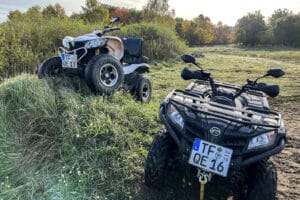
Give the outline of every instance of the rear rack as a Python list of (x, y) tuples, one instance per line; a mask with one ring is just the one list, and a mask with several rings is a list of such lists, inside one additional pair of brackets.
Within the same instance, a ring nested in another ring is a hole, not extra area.
[(255, 109), (251, 108), (242, 109), (230, 106), (225, 105), (215, 102), (204, 100), (201, 96), (196, 94), (189, 91), (177, 90), (173, 90), (168, 96), (169, 101), (182, 106), (198, 112), (220, 118), (229, 120), (235, 122), (249, 125), (253, 125), (274, 128), (279, 128), (281, 123), (281, 115), (274, 111), (269, 110), (267, 115), (266, 112), (262, 113), (263, 111), (259, 109)]
[[(239, 86), (237, 86), (230, 83), (222, 82), (218, 81), (214, 81), (216, 87), (221, 87), (230, 89), (235, 90), (239, 90), (242, 88)], [(187, 87), (188, 90), (192, 90), (198, 86), (199, 85), (205, 85), (210, 86), (210, 85), (209, 81), (201, 80), (197, 80), (193, 82)], [(261, 96), (260, 97), (264, 96), (262, 92), (253, 90), (247, 90), (247, 93), (257, 96)]]

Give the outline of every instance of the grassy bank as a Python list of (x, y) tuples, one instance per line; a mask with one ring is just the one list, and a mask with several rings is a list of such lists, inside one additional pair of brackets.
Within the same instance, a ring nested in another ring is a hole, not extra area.
[[(185, 66), (179, 59), (174, 61), (151, 63), (152, 71), (149, 76), (153, 84), (153, 97), (150, 104), (142, 105), (125, 92), (121, 91), (109, 98), (103, 98), (92, 94), (82, 80), (76, 78), (40, 80), (34, 75), (23, 75), (3, 81), (0, 87), (0, 199), (100, 199), (156, 199), (158, 194), (145, 189), (143, 185), (143, 166), (152, 137), (162, 126), (159, 121), (158, 115), (159, 105), (165, 96), (174, 88), (183, 88), (191, 81), (183, 81), (180, 77), (180, 71)], [(244, 51), (233, 47), (206, 47), (189, 49), (190, 52), (204, 52), (206, 57), (197, 60), (203, 64), (203, 68), (210, 70), (217, 80), (239, 84), (244, 83), (247, 77), (254, 79), (270, 68), (282, 68), (286, 73), (285, 77), (278, 79), (267, 78), (263, 80), (270, 84), (278, 83), (281, 87), (281, 95), (276, 100), (291, 101), (298, 98), (300, 89), (300, 64), (294, 61), (300, 56), (300, 50), (287, 50), (292, 52), (293, 58), (289, 59), (272, 58), (265, 50), (255, 50), (256, 54), (265, 56), (245, 56)], [(170, 193), (170, 199), (174, 199), (173, 193)], [(292, 54), (284, 50), (282, 54)]]

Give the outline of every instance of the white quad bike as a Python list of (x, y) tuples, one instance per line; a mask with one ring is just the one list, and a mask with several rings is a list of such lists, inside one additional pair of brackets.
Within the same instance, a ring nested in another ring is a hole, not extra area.
[(129, 91), (138, 98), (137, 99), (144, 103), (148, 103), (151, 97), (152, 89), (150, 80), (142, 75), (144, 73), (149, 71), (150, 66), (147, 64), (148, 58), (142, 55), (142, 38), (121, 38), (113, 36), (104, 36), (105, 33), (121, 29), (118, 27), (111, 27), (110, 25), (115, 22), (119, 21), (120, 17), (114, 17), (108, 26), (104, 26), (104, 30), (95, 30), (91, 33), (80, 36), (74, 38), (69, 36), (65, 37), (62, 42), (64, 47), (59, 47), (58, 50), (59, 56), (55, 56), (47, 59), (41, 64), (38, 70), (38, 74), (39, 78), (62, 75), (71, 76), (78, 76), (85, 79), (87, 84), (93, 92), (103, 95), (108, 95), (113, 93), (121, 87)]

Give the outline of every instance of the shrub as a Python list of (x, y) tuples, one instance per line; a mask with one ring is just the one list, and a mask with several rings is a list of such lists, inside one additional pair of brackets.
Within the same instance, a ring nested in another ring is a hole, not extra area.
[(22, 14), (22, 18), (11, 19), (0, 25), (0, 59), (1, 57), (0, 66), (0, 75), (1, 79), (25, 72), (34, 72), (37, 68), (41, 61), (50, 56), (57, 54), (57, 49), (61, 44), (62, 39), (67, 35), (76, 36), (93, 30), (94, 29), (93, 25), (87, 25), (79, 20), (72, 20), (67, 18), (63, 19), (57, 17), (48, 19), (38, 16), (33, 21), (31, 15)]
[(133, 24), (126, 26), (121, 29), (121, 35), (125, 37), (125, 36), (130, 37), (143, 37), (144, 41), (144, 55), (149, 57), (152, 59), (168, 59), (173, 58), (177, 56), (184, 51), (185, 47), (186, 47), (183, 41), (182, 42), (176, 34), (175, 31), (167, 27), (161, 25), (148, 23), (141, 23), (139, 24)]

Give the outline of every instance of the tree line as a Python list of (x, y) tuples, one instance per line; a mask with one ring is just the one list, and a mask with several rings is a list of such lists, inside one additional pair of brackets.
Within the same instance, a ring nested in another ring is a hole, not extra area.
[[(107, 23), (112, 16), (119, 16), (123, 24), (129, 24), (145, 22), (161, 24), (168, 27), (176, 32), (176, 34), (190, 46), (208, 44), (217, 44), (240, 43), (246, 46), (263, 45), (275, 45), (300, 46), (300, 13), (296, 14), (289, 10), (285, 9), (281, 9), (275, 10), (271, 17), (266, 20), (259, 10), (253, 13), (249, 13), (239, 19), (234, 27), (226, 25), (221, 22), (214, 24), (211, 22), (210, 18), (201, 14), (191, 20), (175, 17), (175, 11), (170, 9), (169, 0), (149, 0), (142, 10), (123, 8), (104, 4), (96, 0), (87, 0), (80, 13), (74, 13), (69, 17), (67, 16), (63, 7), (59, 4), (49, 5), (42, 9), (36, 6), (29, 9), (32, 12), (37, 12), (47, 18), (51, 18), (55, 17), (62, 18), (67, 18), (83, 21), (90, 24), (97, 23)], [(10, 20), (21, 17), (22, 13), (17, 10), (9, 13), (8, 18)]]
[(82, 8), (80, 12), (67, 16), (64, 8), (60, 4), (50, 5), (43, 8), (36, 6), (31, 7), (25, 12), (21, 12), (17, 10), (9, 12), (7, 21), (0, 24), (0, 81), (7, 77), (13, 76), (23, 72), (28, 72), (33, 73), (41, 62), (46, 58), (57, 54), (57, 47), (61, 45), (61, 41), (66, 35), (76, 36), (88, 33), (95, 29), (101, 29), (104, 25), (109, 23), (110, 18), (114, 16), (120, 16), (122, 23), (117, 25), (122, 27), (120, 31), (110, 33), (121, 37), (125, 36), (144, 37), (144, 51), (145, 55), (152, 59), (171, 59), (176, 57), (185, 51), (186, 45), (190, 46), (208, 44), (218, 44), (239, 43), (246, 46), (251, 45), (275, 45), (300, 46), (300, 20), (299, 14), (295, 14), (286, 9), (280, 10), (276, 10), (272, 16), (266, 20), (259, 11), (253, 13), (249, 13), (238, 20), (235, 27), (231, 27), (220, 22), (216, 24), (211, 23), (210, 18), (201, 14), (191, 20), (175, 17), (175, 11), (171, 9), (167, 0), (148, 0), (147, 4), (141, 10), (122, 8), (104, 4), (96, 0), (86, 0), (85, 4)]
[(300, 46), (300, 13), (295, 14), (291, 11), (287, 9), (279, 9), (275, 10), (271, 17), (266, 21), (260, 11), (257, 11), (253, 13), (249, 13), (245, 16), (239, 19), (235, 27), (234, 38), (234, 42), (241, 43), (246, 46), (251, 45), (251, 46), (258, 45), (280, 45), (298, 47)]

